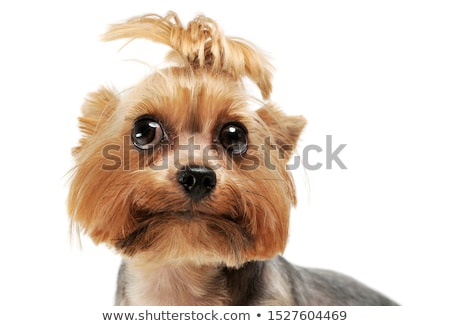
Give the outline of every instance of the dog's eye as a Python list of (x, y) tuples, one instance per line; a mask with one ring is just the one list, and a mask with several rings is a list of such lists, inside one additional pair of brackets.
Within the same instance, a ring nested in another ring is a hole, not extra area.
[(142, 150), (146, 150), (151, 149), (162, 141), (164, 137), (164, 132), (160, 124), (153, 119), (148, 117), (141, 117), (135, 121), (132, 130), (131, 134), (134, 146)]
[(247, 133), (245, 129), (239, 125), (235, 124), (226, 124), (222, 129), (219, 136), (219, 140), (224, 148), (229, 152), (234, 155), (241, 155), (245, 153), (247, 149), (248, 141), (247, 137)]

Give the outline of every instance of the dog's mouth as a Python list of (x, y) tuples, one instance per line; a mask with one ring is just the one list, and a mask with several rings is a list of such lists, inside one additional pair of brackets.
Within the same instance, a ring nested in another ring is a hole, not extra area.
[(200, 243), (205, 247), (219, 240), (229, 243), (233, 247), (233, 251), (238, 252), (237, 248), (236, 241), (242, 244), (246, 244), (250, 241), (251, 237), (245, 227), (241, 225), (242, 218), (218, 212), (210, 212), (205, 210), (187, 209), (161, 211), (148, 209), (132, 209), (130, 213), (132, 214), (135, 224), (130, 231), (121, 238), (115, 241), (116, 248), (128, 255), (133, 255), (138, 252), (147, 251), (153, 248), (158, 248), (162, 245), (166, 247), (173, 247), (174, 242), (184, 242), (186, 246), (194, 246)]
[(159, 211), (155, 211), (143, 209), (139, 209), (137, 210), (133, 210), (132, 215), (138, 223), (144, 222), (151, 219), (174, 219), (187, 220), (187, 221), (205, 218), (209, 219), (214, 218), (232, 221), (237, 221), (240, 217), (224, 214), (220, 214), (216, 212), (212, 212), (190, 209), (192, 210), (175, 210)]

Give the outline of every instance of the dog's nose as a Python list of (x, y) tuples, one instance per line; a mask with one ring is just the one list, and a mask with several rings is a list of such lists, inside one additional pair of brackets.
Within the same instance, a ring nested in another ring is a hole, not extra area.
[(177, 172), (177, 180), (183, 187), (186, 192), (193, 200), (197, 201), (202, 199), (212, 191), (216, 185), (216, 174), (211, 168), (203, 166), (186, 166)]

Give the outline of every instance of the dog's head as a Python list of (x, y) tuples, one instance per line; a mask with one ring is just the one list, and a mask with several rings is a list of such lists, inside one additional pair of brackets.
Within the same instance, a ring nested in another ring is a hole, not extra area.
[(254, 100), (242, 85), (245, 77), (256, 83), (266, 101), (271, 93), (271, 66), (263, 55), (247, 41), (225, 37), (213, 20), (200, 15), (184, 29), (175, 14), (170, 12), (166, 17), (151, 15), (132, 19), (123, 24), (112, 26), (104, 39), (131, 38), (145, 38), (168, 45), (172, 50), (167, 58), (172, 64), (153, 73), (127, 92), (120, 95), (110, 89), (102, 88), (88, 97), (83, 107), (83, 115), (80, 119), (80, 128), (84, 135), (73, 152), (76, 160), (68, 200), (69, 212), (75, 224), (97, 243), (106, 243), (125, 255), (143, 254), (154, 262), (188, 261), (238, 266), (247, 261), (269, 258), (283, 251), (287, 240), (290, 208), (295, 202), (295, 189), (286, 165), (306, 122), (302, 116), (286, 116), (270, 102), (261, 102), (260, 109), (252, 110), (248, 104)]

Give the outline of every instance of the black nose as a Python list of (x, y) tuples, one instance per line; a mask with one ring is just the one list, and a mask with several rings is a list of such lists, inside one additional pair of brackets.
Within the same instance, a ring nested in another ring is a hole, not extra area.
[(213, 190), (216, 185), (216, 174), (211, 168), (203, 166), (184, 166), (177, 174), (177, 180), (183, 187), (186, 192), (193, 200), (197, 201), (203, 198), (207, 195)]

